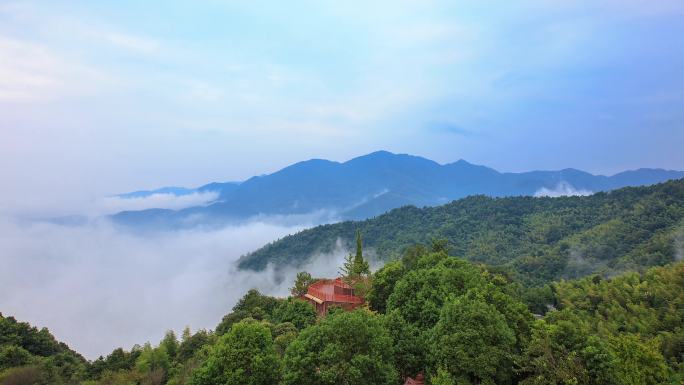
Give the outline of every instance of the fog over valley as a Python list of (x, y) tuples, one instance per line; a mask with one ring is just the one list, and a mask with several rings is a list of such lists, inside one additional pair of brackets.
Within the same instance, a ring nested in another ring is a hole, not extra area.
[[(103, 218), (72, 226), (43, 222), (19, 220), (5, 216), (0, 219), (0, 251), (3, 267), (0, 271), (0, 308), (2, 312), (41, 327), (48, 327), (55, 336), (90, 359), (107, 354), (117, 347), (130, 349), (133, 345), (159, 341), (166, 330), (181, 331), (184, 327), (213, 329), (236, 302), (249, 288), (257, 288), (268, 295), (286, 296), (297, 271), (285, 269), (276, 275), (271, 269), (261, 272), (237, 271), (234, 262), (243, 254), (304, 227), (275, 225), (263, 221), (211, 230), (191, 229), (173, 232), (149, 232), (141, 235), (117, 228)], [(305, 269), (318, 276), (334, 276), (344, 253), (341, 249), (338, 254), (319, 257)]]

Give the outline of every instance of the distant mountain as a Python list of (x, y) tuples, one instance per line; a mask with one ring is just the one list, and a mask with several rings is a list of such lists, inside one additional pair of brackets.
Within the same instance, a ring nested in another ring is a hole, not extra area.
[(408, 248), (417, 244), (429, 245), (433, 239), (448, 239), (453, 255), (499, 268), (517, 276), (522, 283), (538, 284), (562, 278), (575, 278), (594, 273), (610, 276), (619, 272), (666, 264), (682, 258), (684, 254), (684, 179), (644, 187), (631, 187), (584, 196), (550, 198), (518, 197), (497, 198), (473, 196), (435, 207), (401, 207), (380, 216), (362, 221), (347, 221), (319, 226), (285, 237), (241, 258), (238, 263), (241, 269), (261, 270), (270, 265), (276, 269), (287, 267), (301, 268), (318, 255), (336, 252), (341, 247), (351, 250), (354, 246), (355, 231), (362, 231), (365, 251), (384, 261), (401, 257)]
[(123, 199), (145, 198), (153, 195), (164, 194), (179, 196), (189, 195), (194, 193), (215, 192), (228, 192), (235, 189), (239, 186), (240, 182), (213, 182), (215, 183), (210, 183), (197, 188), (173, 187), (164, 187), (153, 190), (143, 190), (119, 194), (115, 196)]
[[(316, 214), (319, 223), (336, 220), (369, 218), (401, 206), (412, 205), (417, 207), (438, 205), (471, 195), (485, 195), (494, 197), (515, 196), (585, 194), (628, 186), (645, 185), (684, 177), (684, 172), (650, 169), (624, 172), (610, 177), (593, 175), (579, 170), (569, 169), (558, 171), (536, 171), (521, 173), (501, 173), (491, 168), (471, 164), (463, 160), (443, 165), (422, 157), (379, 151), (341, 163), (326, 160), (314, 159), (297, 163), (269, 175), (253, 177), (239, 184), (210, 184), (214, 190), (220, 192), (217, 201), (209, 205), (178, 210), (156, 209), (122, 212), (112, 217), (117, 223), (131, 225), (175, 227), (199, 224), (210, 225), (243, 220), (256, 216), (284, 216)], [(170, 190), (156, 190), (182, 194), (197, 190), (170, 188)], [(155, 191), (129, 193), (138, 196)]]

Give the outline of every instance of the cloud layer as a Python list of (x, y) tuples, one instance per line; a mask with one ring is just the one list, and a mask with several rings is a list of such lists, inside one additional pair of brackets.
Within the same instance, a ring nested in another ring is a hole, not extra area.
[(114, 214), (123, 211), (134, 211), (155, 208), (178, 210), (184, 208), (203, 205), (216, 200), (219, 196), (218, 192), (209, 191), (211, 192), (194, 192), (189, 194), (179, 195), (168, 193), (157, 193), (142, 197), (138, 197), (122, 198), (117, 196), (107, 197), (97, 201), (96, 211), (100, 214)]
[[(3, 219), (0, 223), (0, 280), (4, 289), (0, 291), (0, 311), (39, 326), (47, 326), (56, 337), (91, 359), (109, 352), (116, 347), (130, 348), (134, 344), (160, 340), (165, 330), (181, 331), (186, 325), (192, 328), (213, 328), (249, 288), (257, 288), (270, 295), (286, 295), (296, 272), (287, 270), (275, 274), (270, 270), (260, 273), (236, 271), (234, 263), (239, 256), (268, 242), (296, 231), (303, 226), (288, 227), (257, 223), (211, 231), (193, 230), (139, 235), (118, 231), (105, 221), (97, 221), (81, 226), (61, 226), (47, 223), (19, 222)], [(343, 256), (341, 252), (321, 257), (305, 268), (317, 276), (335, 276)]]

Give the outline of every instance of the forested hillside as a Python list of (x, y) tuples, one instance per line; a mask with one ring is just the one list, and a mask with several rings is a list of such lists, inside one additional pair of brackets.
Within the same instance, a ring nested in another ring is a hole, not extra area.
[(551, 198), (517, 197), (501, 198), (473, 196), (441, 206), (420, 208), (407, 206), (365, 221), (352, 221), (320, 226), (283, 238), (241, 258), (240, 268), (260, 270), (271, 264), (280, 267), (290, 265), (301, 266), (317, 254), (334, 252), (340, 239), (343, 245), (351, 245), (356, 230), (361, 229), (366, 247), (375, 251), (376, 257), (385, 261), (397, 258), (411, 245), (430, 242), (434, 239), (447, 239), (451, 247), (450, 254), (472, 261), (500, 267), (518, 276), (519, 280), (529, 284), (539, 284), (561, 278), (575, 278), (594, 273), (608, 275), (672, 262), (684, 246), (684, 179), (645, 187), (631, 187), (594, 195)]
[(68, 348), (66, 344), (58, 342), (45, 328), (39, 330), (24, 322), (19, 322), (13, 317), (5, 317), (0, 312), (0, 383), (10, 385), (31, 384), (55, 384), (76, 382), (84, 377), (88, 363), (82, 356)]
[(310, 304), (295, 298), (278, 299), (250, 290), (213, 331), (184, 332), (180, 340), (170, 331), (160, 343), (115, 350), (109, 355), (88, 363), (53, 339), (46, 330), (38, 331), (9, 317), (0, 319), (0, 385), (52, 385), (71, 384), (94, 385), (210, 385), (233, 384), (268, 385), (400, 385), (408, 377), (424, 374), (429, 385), (476, 384), (519, 384), (632, 385), (680, 384), (684, 379), (684, 262), (604, 279), (596, 274), (580, 280), (562, 281), (531, 290), (489, 268), (446, 255), (444, 242), (435, 242), (431, 248), (418, 247), (363, 280), (371, 284), (367, 307), (348, 312), (337, 309), (321, 319)]

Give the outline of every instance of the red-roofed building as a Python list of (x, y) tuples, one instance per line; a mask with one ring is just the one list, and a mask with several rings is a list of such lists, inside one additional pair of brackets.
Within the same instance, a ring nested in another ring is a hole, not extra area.
[(315, 307), (318, 314), (323, 315), (327, 313), (328, 309), (332, 306), (338, 306), (346, 310), (351, 310), (359, 306), (364, 303), (364, 298), (354, 295), (354, 290), (351, 286), (344, 282), (339, 278), (332, 280), (320, 280), (310, 285), (306, 293), (302, 298), (312, 303)]
[(404, 385), (423, 385), (425, 384), (424, 375), (421, 373), (419, 373), (416, 377), (415, 379), (408, 377), (405, 382)]

